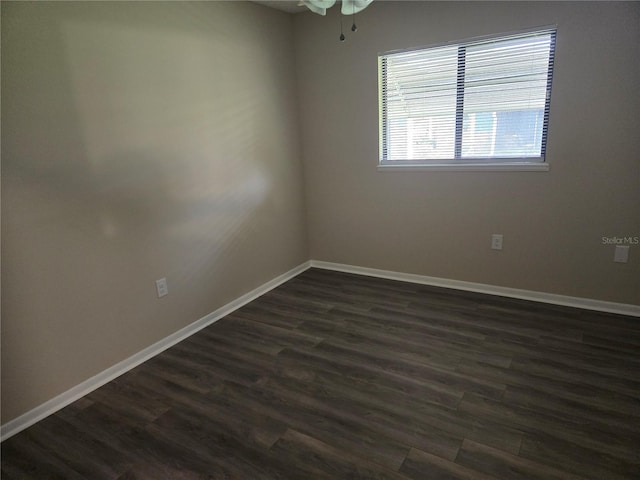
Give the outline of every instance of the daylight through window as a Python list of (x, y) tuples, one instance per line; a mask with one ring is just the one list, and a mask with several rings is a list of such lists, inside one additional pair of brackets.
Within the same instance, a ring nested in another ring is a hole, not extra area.
[(436, 47), (381, 54), (379, 58), (380, 111), (380, 165), (421, 165), (448, 163), (544, 162), (555, 43), (555, 30), (546, 30), (463, 42)]

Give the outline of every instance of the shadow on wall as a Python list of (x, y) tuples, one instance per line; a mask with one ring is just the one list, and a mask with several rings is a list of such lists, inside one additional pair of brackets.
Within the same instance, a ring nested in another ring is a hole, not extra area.
[[(157, 16), (146, 7), (80, 4), (2, 5), (2, 91), (2, 196), (3, 330), (2, 341), (3, 423), (134, 353), (256, 286), (256, 275), (249, 267), (237, 268), (244, 256), (264, 257), (265, 264), (278, 263), (259, 248), (266, 238), (276, 238), (281, 225), (271, 225), (263, 219), (283, 197), (276, 172), (292, 157), (269, 125), (278, 121), (265, 89), (272, 82), (254, 74), (268, 60), (248, 39), (245, 45), (226, 15), (205, 17), (191, 5), (159, 7)], [(174, 297), (160, 305), (153, 291), (153, 280), (168, 275)], [(211, 4), (216, 9), (245, 8)]]

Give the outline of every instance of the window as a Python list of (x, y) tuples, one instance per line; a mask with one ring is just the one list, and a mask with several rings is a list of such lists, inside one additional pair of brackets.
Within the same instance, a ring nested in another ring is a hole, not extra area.
[(468, 41), (429, 48), (379, 54), (380, 120), (380, 165), (490, 165), (544, 164), (555, 44), (555, 29)]

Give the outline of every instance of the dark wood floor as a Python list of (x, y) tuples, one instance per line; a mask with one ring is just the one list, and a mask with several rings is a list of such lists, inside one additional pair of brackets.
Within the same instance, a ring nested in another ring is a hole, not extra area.
[(495, 479), (640, 479), (640, 319), (311, 269), (2, 444), (2, 478), (173, 479)]

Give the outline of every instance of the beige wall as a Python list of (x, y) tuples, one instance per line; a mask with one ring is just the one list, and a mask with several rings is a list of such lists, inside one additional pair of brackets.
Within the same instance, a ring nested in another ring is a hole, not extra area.
[[(309, 258), (420, 274), (640, 305), (640, 247), (632, 246), (630, 264), (613, 264), (613, 247), (602, 245), (601, 236), (640, 236), (640, 100), (636, 90), (640, 80), (639, 3), (572, 3), (376, 2), (357, 17), (360, 31), (353, 35), (346, 20), (347, 42), (338, 43), (337, 7), (324, 18), (306, 12), (293, 17), (261, 6), (241, 2), (113, 3), (2, 3), (2, 424), (159, 340)], [(377, 52), (552, 24), (559, 25), (548, 154), (551, 172), (459, 172), (377, 173)], [(154, 279), (167, 276), (171, 294), (159, 300), (155, 295)], [(506, 235), (502, 253), (489, 250), (490, 233)], [(304, 164), (307, 212), (304, 207), (300, 139)]]
[[(249, 3), (196, 2), (2, 3), (2, 424), (20, 415), (159, 340), (308, 259), (305, 232), (291, 17), (284, 13)], [(154, 280), (167, 276), (170, 294), (157, 300)]]
[[(304, 13), (294, 19), (311, 257), (318, 260), (631, 304), (640, 304), (640, 246), (632, 246), (629, 264), (613, 263), (613, 245), (602, 246), (602, 236), (640, 236), (640, 3), (493, 2), (385, 2), (377, 0), (356, 18), (360, 29), (353, 35), (350, 20), (345, 20), (346, 42), (340, 44), (337, 8), (330, 9), (326, 18)], [(378, 146), (377, 53), (554, 24), (558, 26), (556, 64), (553, 87), (547, 156), (550, 172), (377, 172)], [(504, 251), (490, 251), (490, 234), (504, 234)]]

